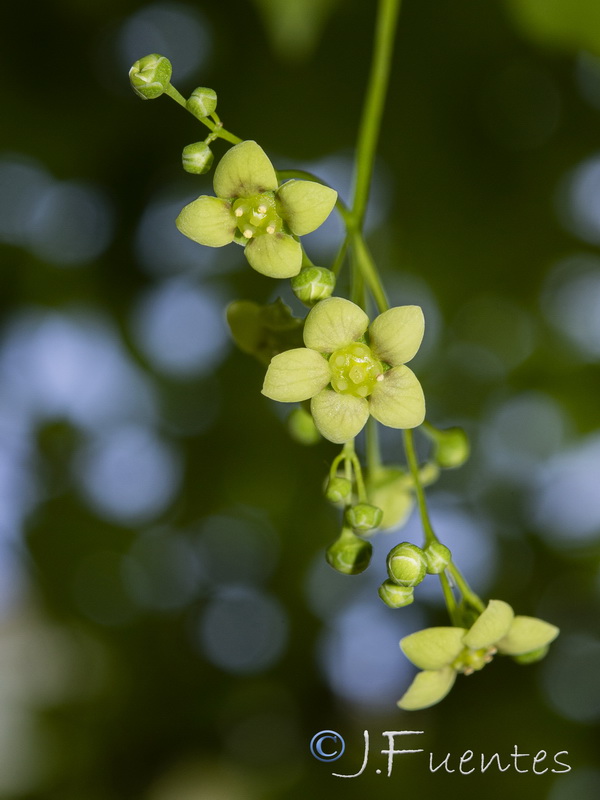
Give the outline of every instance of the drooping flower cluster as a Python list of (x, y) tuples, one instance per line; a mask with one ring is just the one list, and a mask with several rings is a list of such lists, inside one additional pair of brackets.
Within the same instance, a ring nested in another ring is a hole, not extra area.
[(418, 673), (407, 691), (398, 702), (398, 706), (405, 710), (416, 710), (426, 708), (439, 702), (448, 694), (454, 684), (458, 673), (468, 675), (482, 668), (491, 661), (496, 653), (517, 657), (524, 661), (532, 661), (542, 657), (559, 632), (557, 627), (540, 619), (524, 616), (515, 616), (510, 605), (500, 600), (491, 600), (486, 608), (469, 629), (458, 627), (434, 627), (417, 632), (402, 639), (400, 643), (401, 648), (410, 661), (423, 671)]
[(311, 399), (311, 411), (316, 425), (323, 436), (335, 443), (343, 443), (352, 439), (361, 431), (370, 415), (383, 424), (393, 428), (411, 428), (422, 424), (425, 413), (424, 395), (418, 379), (405, 363), (413, 358), (421, 343), (424, 331), (424, 321), (421, 309), (416, 306), (400, 306), (385, 311), (370, 324), (366, 313), (358, 306), (344, 298), (333, 297), (319, 302), (307, 315), (304, 330), (304, 347), (286, 351), (272, 359), (264, 381), (263, 393), (272, 399), (282, 402), (298, 402)]
[(244, 251), (250, 266), (260, 273), (273, 278), (289, 278), (299, 274), (302, 264), (302, 248), (298, 238), (315, 230), (326, 220), (336, 203), (338, 193), (329, 187), (308, 180), (289, 180), (280, 186), (273, 165), (261, 147), (255, 141), (243, 141), (230, 149), (223, 157), (215, 170), (213, 184), (216, 197), (203, 195), (184, 207), (175, 222), (182, 233), (198, 243), (213, 247), (221, 247), (234, 241), (244, 246)]

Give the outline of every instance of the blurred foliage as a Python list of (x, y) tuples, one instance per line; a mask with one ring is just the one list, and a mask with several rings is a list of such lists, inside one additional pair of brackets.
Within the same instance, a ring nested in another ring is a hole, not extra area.
[[(16, 3), (5, 9), (2, 38), (9, 79), (4, 83), (0, 188), (3, 338), (0, 347), (0, 796), (10, 800), (239, 800), (343, 796), (355, 799), (377, 791), (470, 797), (591, 798), (598, 794), (598, 543), (597, 506), (598, 356), (582, 351), (572, 333), (582, 319), (554, 283), (572, 276), (567, 257), (584, 258), (583, 277), (598, 275), (598, 238), (582, 236), (571, 206), (573, 170), (597, 156), (600, 139), (598, 53), (598, 4), (589, 0), (404, 0), (382, 142), (369, 239), (394, 302), (422, 303), (429, 324), (416, 369), (425, 387), (432, 422), (466, 427), (474, 447), (464, 468), (446, 473), (431, 493), (441, 526), (458, 542), (470, 524), (478, 535), (460, 545), (467, 560), (482, 547), (496, 562), (474, 561), (469, 579), (488, 597), (502, 597), (519, 612), (549, 619), (564, 631), (547, 663), (522, 668), (506, 660), (460, 682), (441, 706), (411, 716), (393, 705), (410, 681), (396, 644), (403, 634), (445, 621), (433, 593), (407, 609), (385, 609), (376, 594), (384, 575), (336, 576), (324, 563), (324, 551), (337, 537), (339, 520), (321, 494), (334, 448), (325, 441), (308, 449), (291, 440), (279, 411), (260, 394), (264, 369), (228, 343), (222, 330), (225, 305), (241, 297), (263, 305), (275, 301), (274, 283), (248, 269), (238, 248), (230, 255), (180, 247), (170, 222), (184, 203), (211, 189), (209, 180), (181, 172), (180, 150), (199, 135), (197, 123), (166, 98), (143, 104), (129, 89), (126, 70), (135, 59), (159, 49), (174, 62), (174, 84), (186, 94), (199, 84), (215, 87), (226, 128), (260, 142), (279, 169), (304, 165), (345, 188), (371, 52), (374, 3), (358, 2), (100, 2), (53, 1), (36, 7)], [(572, 774), (429, 773), (426, 754), (511, 753), (516, 742), (523, 753), (568, 751)], [(586, 445), (592, 455), (586, 474), (568, 484), (544, 517), (533, 512), (537, 487), (560, 454)], [(398, 758), (393, 777), (385, 778), (382, 730), (423, 729), (420, 756)], [(346, 738), (347, 753), (334, 765), (316, 761), (307, 748), (314, 733), (333, 728)], [(364, 776), (343, 782), (330, 774), (359, 770), (365, 728), (372, 734), (372, 760)], [(314, 237), (306, 246), (326, 266), (332, 243)], [(554, 529), (563, 506), (572, 516), (572, 539)], [(392, 435), (383, 448), (391, 464), (401, 462), (399, 442)], [(374, 563), (397, 541), (386, 535)], [(584, 208), (595, 209), (596, 187)], [(283, 299), (303, 314), (291, 293)]]

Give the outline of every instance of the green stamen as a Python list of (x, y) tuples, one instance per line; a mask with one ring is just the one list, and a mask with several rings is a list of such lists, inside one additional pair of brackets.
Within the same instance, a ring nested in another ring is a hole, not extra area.
[(243, 235), (248, 238), (264, 234), (273, 234), (282, 230), (283, 223), (277, 212), (274, 192), (266, 192), (252, 196), (240, 198), (233, 203), (233, 211), (238, 228)]

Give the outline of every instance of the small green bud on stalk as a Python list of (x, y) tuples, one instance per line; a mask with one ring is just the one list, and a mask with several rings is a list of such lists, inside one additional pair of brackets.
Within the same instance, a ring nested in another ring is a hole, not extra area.
[(346, 513), (346, 520), (355, 532), (363, 534), (378, 528), (382, 520), (383, 514), (382, 510), (378, 507), (368, 503), (359, 503), (349, 508)]
[(332, 503), (337, 504), (344, 503), (347, 499), (351, 497), (352, 491), (352, 482), (344, 477), (335, 477), (329, 479), (325, 493), (326, 499)]
[(430, 574), (440, 574), (446, 569), (452, 558), (451, 551), (444, 545), (439, 542), (433, 542), (425, 548), (424, 553), (426, 564), (426, 571)]
[(156, 54), (151, 54), (135, 62), (129, 72), (130, 83), (135, 92), (143, 99), (155, 99), (164, 93), (169, 86), (172, 73), (172, 64), (166, 57)]
[(344, 528), (339, 538), (327, 549), (326, 556), (327, 561), (332, 568), (341, 573), (349, 575), (358, 574), (364, 571), (369, 565), (372, 553), (372, 545), (356, 536), (350, 529)]
[(330, 270), (320, 267), (312, 266), (303, 268), (296, 276), (291, 279), (291, 285), (295, 295), (302, 302), (309, 307), (313, 306), (319, 301), (330, 297), (334, 290), (336, 281), (335, 274)]
[(320, 441), (322, 438), (314, 423), (312, 416), (306, 409), (300, 407), (293, 410), (288, 418), (288, 427), (290, 434), (293, 439), (301, 444), (308, 445), (313, 445)]
[(426, 560), (423, 551), (415, 545), (407, 542), (404, 542), (393, 548), (388, 555), (387, 560), (387, 564), (388, 574), (391, 581), (401, 586), (410, 587), (416, 586), (424, 579), (426, 572)]
[(468, 459), (470, 454), (470, 445), (466, 432), (461, 427), (453, 427), (443, 430), (428, 427), (424, 429), (425, 433), (434, 441), (434, 452), (433, 457), (438, 466), (445, 469), (461, 467)]
[(186, 102), (186, 107), (196, 118), (201, 119), (208, 117), (215, 112), (217, 105), (217, 93), (212, 89), (204, 87), (198, 87), (192, 93)]
[(411, 604), (414, 600), (414, 592), (413, 587), (401, 586), (390, 580), (386, 580), (379, 588), (378, 593), (383, 602), (390, 608), (399, 608)]
[(212, 165), (214, 157), (212, 152), (206, 142), (201, 141), (188, 145), (183, 149), (182, 156), (182, 164), (185, 171), (194, 174), (203, 174), (209, 171)]
[(549, 645), (547, 645), (530, 652), (515, 656), (513, 656), (513, 660), (518, 663), (524, 665), (534, 663), (544, 658), (549, 650)]

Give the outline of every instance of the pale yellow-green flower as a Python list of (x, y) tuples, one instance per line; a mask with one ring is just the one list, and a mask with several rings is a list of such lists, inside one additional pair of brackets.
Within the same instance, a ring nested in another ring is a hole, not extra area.
[(243, 141), (230, 149), (222, 158), (215, 171), (213, 184), (216, 197), (203, 195), (183, 208), (175, 223), (182, 233), (198, 243), (213, 247), (221, 247), (234, 241), (244, 246), (247, 260), (256, 271), (273, 278), (289, 278), (301, 272), (302, 250), (298, 237), (314, 231), (326, 220), (336, 203), (337, 193), (332, 189), (312, 181), (290, 180), (279, 186), (274, 167), (262, 148), (255, 141)]
[(307, 315), (304, 330), (304, 348), (291, 349), (274, 357), (269, 365), (262, 391), (267, 397), (282, 402), (298, 402), (311, 399), (311, 410), (316, 426), (324, 437), (335, 443), (343, 443), (352, 439), (362, 430), (370, 414), (381, 423), (392, 428), (412, 428), (422, 424), (425, 414), (424, 395), (418, 379), (405, 363), (413, 358), (421, 343), (424, 331), (424, 321), (421, 309), (416, 306), (400, 306), (385, 311), (370, 324), (367, 315), (360, 307), (345, 299), (334, 297), (319, 302)]
[(403, 638), (400, 643), (401, 648), (410, 661), (424, 671), (418, 673), (407, 691), (398, 702), (398, 706), (405, 710), (416, 710), (429, 707), (442, 700), (452, 688), (458, 673), (468, 675), (482, 668), (491, 661), (496, 653), (517, 657), (538, 651), (543, 652), (559, 633), (558, 627), (539, 619), (525, 616), (515, 616), (510, 605), (500, 600), (492, 600), (470, 629), (458, 627), (436, 627), (423, 630)]

